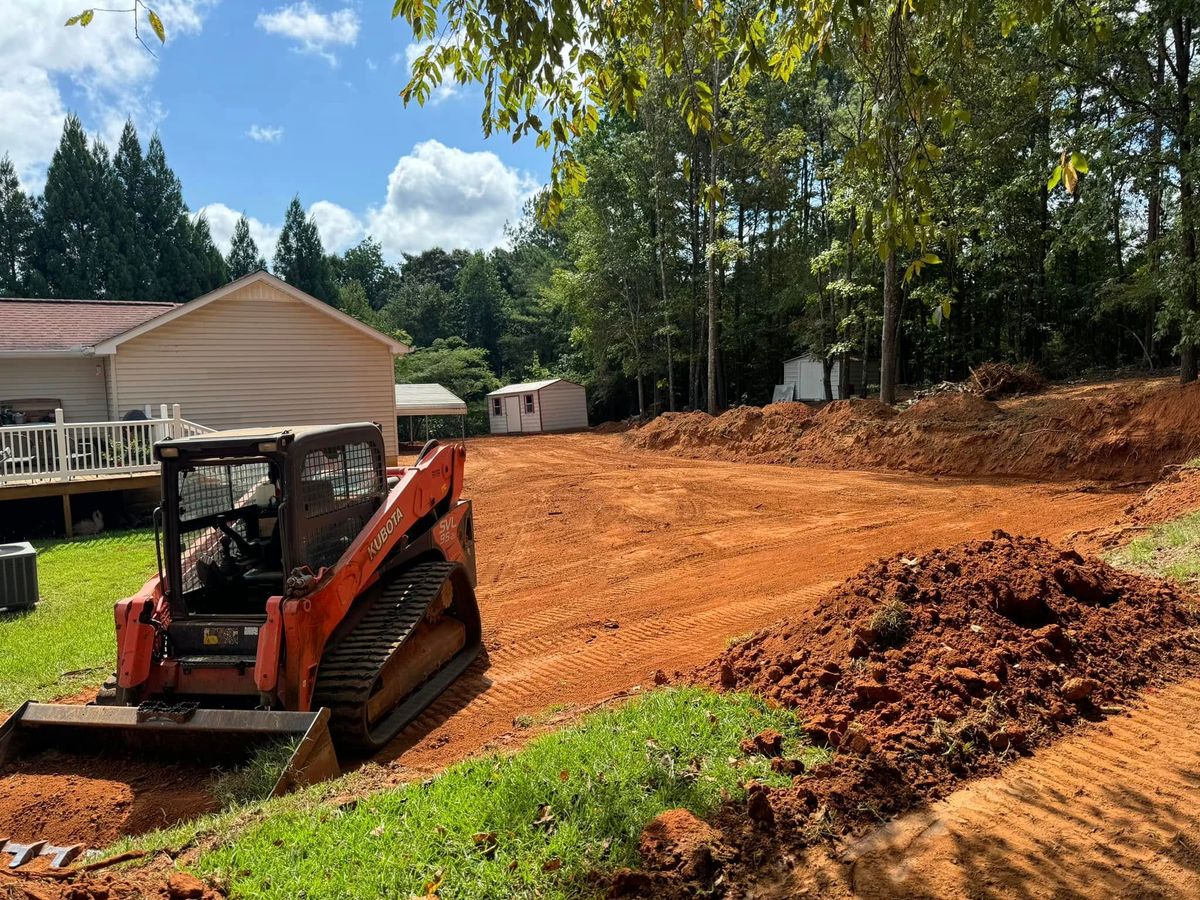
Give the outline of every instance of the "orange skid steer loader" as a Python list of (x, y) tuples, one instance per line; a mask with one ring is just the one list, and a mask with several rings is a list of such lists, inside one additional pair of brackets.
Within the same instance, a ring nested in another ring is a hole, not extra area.
[(387, 743), (465, 670), (481, 648), (471, 503), (461, 498), (466, 448), (430, 441), (412, 466), (386, 469), (381, 428), (366, 424), (218, 432), (160, 442), (154, 450), (162, 472), (162, 504), (154, 515), (159, 571), (137, 595), (116, 604), (117, 670), (93, 704), (85, 707), (28, 702), (0, 727), (0, 766), (48, 747), (73, 752), (132, 750), (170, 761), (196, 759), (237, 763), (265, 743), (288, 739), (296, 749), (273, 794), (338, 774), (336, 752), (367, 755)]

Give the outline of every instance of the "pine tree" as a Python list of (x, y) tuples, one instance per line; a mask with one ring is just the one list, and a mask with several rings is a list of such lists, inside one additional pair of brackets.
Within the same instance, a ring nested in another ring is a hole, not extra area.
[(153, 275), (150, 293), (157, 299), (187, 301), (198, 295), (193, 292), (193, 274), (187, 270), (190, 240), (190, 226), (179, 180), (167, 162), (161, 139), (156, 133), (149, 142), (144, 162), (143, 179), (137, 210), (139, 223)]
[(132, 121), (126, 121), (113, 162), (117, 180), (118, 192), (113, 212), (118, 251), (121, 258), (120, 279), (109, 287), (115, 296), (126, 299), (153, 299), (154, 275), (150, 257), (154, 243), (139, 215), (141, 197), (145, 178), (145, 162), (136, 129)]
[(22, 190), (11, 160), (6, 154), (0, 161), (0, 296), (28, 296), (31, 292), (33, 269), (33, 241), (36, 222), (33, 203)]
[(332, 305), (337, 305), (338, 291), (333, 275), (332, 267), (325, 253), (317, 227), (311, 216), (306, 218), (298, 196), (292, 199), (287, 210), (283, 227), (276, 248), (273, 268), (276, 275), (295, 287)]
[(236, 223), (231, 241), (230, 250), (226, 260), (229, 279), (236, 279), (266, 267), (266, 260), (259, 255), (258, 248), (250, 233), (248, 218), (243, 214)]
[(105, 262), (101, 255), (111, 247), (111, 211), (106, 207), (111, 201), (110, 189), (106, 183), (104, 167), (110, 165), (100, 146), (90, 148), (79, 118), (70, 114), (64, 124), (63, 133), (48, 170), (40, 226), (37, 231), (38, 266), (45, 278), (49, 295), (57, 297), (96, 298), (104, 296)]
[(229, 279), (226, 261), (213, 241), (209, 224), (205, 216), (201, 214), (190, 220), (189, 231), (193, 278), (193, 297), (207, 293), (227, 283)]

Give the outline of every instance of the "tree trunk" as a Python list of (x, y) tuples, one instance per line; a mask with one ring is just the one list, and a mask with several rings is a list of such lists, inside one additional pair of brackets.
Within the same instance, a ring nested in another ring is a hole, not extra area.
[[(1158, 243), (1161, 237), (1162, 205), (1162, 151), (1163, 121), (1156, 104), (1149, 146), (1152, 168), (1151, 184), (1148, 198), (1147, 213), (1147, 242), (1149, 249), (1149, 264), (1153, 280), (1157, 275), (1161, 257), (1161, 248)], [(1155, 352), (1154, 348), (1157, 316), (1156, 291), (1150, 291), (1146, 304), (1144, 328), (1143, 348), (1148, 369), (1153, 369)], [(1160, 91), (1165, 81), (1166, 48), (1165, 31), (1160, 24), (1157, 30), (1157, 57), (1155, 75), (1156, 93)]]
[[(707, 305), (708, 325), (707, 402), (708, 412), (712, 415), (717, 415), (719, 403), (718, 374), (719, 330), (717, 276), (718, 262), (715, 251), (717, 210), (714, 196), (710, 193), (707, 203), (708, 211), (707, 232), (708, 236), (707, 259)], [(715, 130), (719, 115), (719, 66), (714, 60), (712, 76), (713, 108), (713, 129), (709, 135), (710, 166), (709, 183), (713, 186), (718, 184), (719, 146)]]
[(883, 323), (881, 339), (880, 374), (880, 401), (889, 404), (896, 404), (898, 369), (898, 353), (897, 342), (899, 329), (900, 287), (898, 281), (898, 263), (896, 250), (893, 248), (888, 252), (885, 264), (883, 298)]
[(1195, 177), (1192, 154), (1190, 78), (1191, 38), (1191, 19), (1180, 14), (1175, 16), (1172, 25), (1175, 50), (1175, 71), (1177, 91), (1177, 133), (1180, 185), (1179, 189), (1181, 254), (1184, 268), (1181, 325), (1183, 329), (1180, 356), (1181, 367), (1180, 378), (1182, 383), (1197, 381), (1198, 367), (1196, 331), (1200, 328), (1200, 297), (1198, 297), (1196, 268), (1197, 258)]

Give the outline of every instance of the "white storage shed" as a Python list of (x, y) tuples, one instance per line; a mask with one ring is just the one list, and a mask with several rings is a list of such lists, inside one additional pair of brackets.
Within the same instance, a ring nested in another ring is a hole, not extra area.
[[(823, 364), (821, 359), (808, 354), (804, 354), (785, 361), (783, 365), (783, 385), (795, 385), (794, 399), (802, 401), (822, 401), (826, 399), (823, 378)], [(839, 398), (840, 374), (840, 361), (835, 359), (832, 366), (831, 375), (832, 397)]]
[(582, 429), (588, 427), (586, 390), (583, 386), (561, 379), (551, 379), (542, 381), (509, 385), (487, 394), (490, 429), (492, 434), (537, 433)]

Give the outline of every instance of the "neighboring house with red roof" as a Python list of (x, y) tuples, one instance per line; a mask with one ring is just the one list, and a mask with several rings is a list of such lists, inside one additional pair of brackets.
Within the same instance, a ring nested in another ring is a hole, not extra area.
[(261, 270), (185, 304), (113, 301), (0, 299), (0, 407), (37, 420), (61, 406), (67, 422), (112, 421), (148, 406), (180, 403), (187, 419), (215, 429), (255, 426), (328, 424), (352, 421), (382, 422), (389, 456), (397, 455), (393, 359), (410, 348)]

